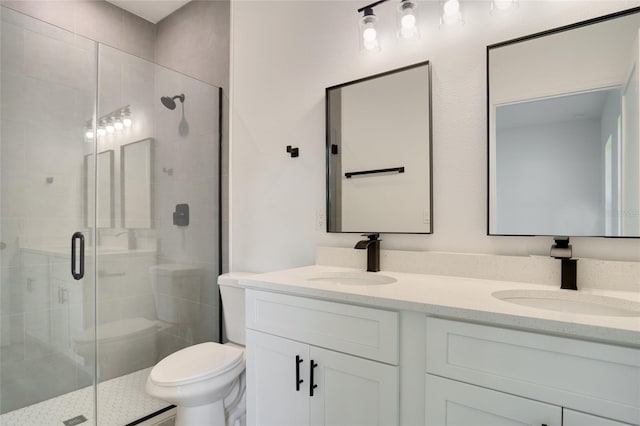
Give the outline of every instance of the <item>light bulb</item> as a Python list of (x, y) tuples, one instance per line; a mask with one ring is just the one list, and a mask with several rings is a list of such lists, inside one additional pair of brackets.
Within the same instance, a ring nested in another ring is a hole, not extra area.
[(511, 10), (517, 8), (518, 4), (518, 0), (493, 0), (491, 4), (491, 12), (494, 13), (506, 14)]
[(444, 10), (444, 14), (450, 16), (455, 16), (458, 14), (459, 10), (459, 2), (456, 0), (449, 0), (447, 1), (446, 1), (443, 8)]
[(87, 130), (85, 134), (86, 138), (89, 139), (93, 139), (94, 135), (94, 134), (93, 130)]
[(416, 21), (416, 17), (412, 14), (411, 13), (404, 15), (401, 19), (401, 24), (402, 28), (407, 30), (412, 29), (415, 27)]
[(365, 28), (363, 32), (363, 38), (365, 42), (365, 43), (370, 42), (370, 43), (375, 41), (377, 37), (377, 33), (376, 29), (372, 26)]
[(124, 127), (130, 127), (132, 126), (132, 122), (131, 118), (127, 117), (126, 116), (123, 120), (123, 123)]
[(462, 16), (460, 12), (460, 4), (458, 0), (448, 0), (444, 3), (443, 8), (442, 21), (446, 24), (454, 24), (462, 21)]
[(97, 130), (97, 134), (100, 136), (104, 136), (106, 133), (106, 131), (104, 127), (99, 127)]
[(114, 126), (115, 130), (122, 130), (124, 127), (124, 125), (122, 121), (118, 120), (114, 122)]
[(113, 133), (115, 130), (114, 126), (110, 123), (106, 125), (106, 132), (109, 133)]

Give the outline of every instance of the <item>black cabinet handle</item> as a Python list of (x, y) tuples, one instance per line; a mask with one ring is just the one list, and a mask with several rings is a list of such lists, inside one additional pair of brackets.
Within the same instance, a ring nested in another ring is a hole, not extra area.
[[(72, 237), (71, 242), (71, 272), (72, 276), (75, 280), (79, 280), (83, 278), (84, 274), (84, 235), (80, 232), (75, 232)], [(79, 247), (80, 253), (79, 264), (76, 269), (76, 241), (79, 241)]]
[(310, 396), (313, 397), (314, 395), (314, 389), (318, 387), (318, 385), (314, 383), (314, 369), (319, 365), (313, 361), (315, 360), (311, 360), (310, 371)]
[(296, 391), (300, 391), (300, 386), (303, 382), (303, 381), (300, 377), (300, 365), (303, 361), (298, 354), (297, 356), (296, 354)]

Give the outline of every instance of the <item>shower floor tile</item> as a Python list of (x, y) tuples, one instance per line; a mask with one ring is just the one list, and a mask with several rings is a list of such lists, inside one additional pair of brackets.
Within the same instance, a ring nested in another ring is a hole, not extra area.
[[(101, 383), (98, 386), (98, 426), (123, 426), (134, 421), (168, 406), (170, 404), (147, 395), (144, 388), (151, 367)], [(93, 397), (93, 388), (90, 386), (42, 402), (0, 415), (0, 425), (5, 426), (64, 426), (63, 421), (82, 415), (89, 420), (78, 425), (80, 426), (93, 425), (92, 415)]]

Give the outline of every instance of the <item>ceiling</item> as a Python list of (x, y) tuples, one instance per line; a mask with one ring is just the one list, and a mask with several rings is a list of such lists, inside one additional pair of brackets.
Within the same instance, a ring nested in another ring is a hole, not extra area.
[(109, 2), (142, 18), (155, 24), (181, 7), (191, 0), (106, 0)]

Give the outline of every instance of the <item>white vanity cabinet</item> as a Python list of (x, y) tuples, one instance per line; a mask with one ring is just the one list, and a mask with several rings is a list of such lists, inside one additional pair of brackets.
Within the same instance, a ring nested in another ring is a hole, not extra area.
[(426, 337), (425, 419), (427, 425), (441, 426), (486, 425), (608, 426), (640, 425), (640, 350), (612, 345), (488, 326), (427, 317)]
[(398, 314), (393, 312), (247, 289), (247, 419), (249, 425), (314, 425), (394, 425), (399, 424)]

